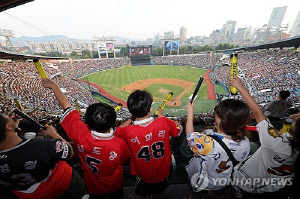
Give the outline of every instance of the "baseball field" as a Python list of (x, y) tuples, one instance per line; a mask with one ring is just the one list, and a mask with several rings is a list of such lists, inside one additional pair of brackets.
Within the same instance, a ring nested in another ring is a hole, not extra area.
[[(153, 109), (155, 111), (165, 98), (169, 92), (173, 92), (174, 94), (167, 105), (164, 110), (164, 114), (168, 113), (170, 115), (180, 115), (185, 114), (184, 107), (193, 93), (199, 79), (199, 78), (204, 76), (204, 74), (207, 70), (199, 68), (184, 66), (158, 65), (145, 65), (141, 66), (131, 66), (113, 69), (90, 74), (81, 78), (81, 80), (96, 84), (107, 92), (108, 94), (126, 102), (129, 95), (133, 90), (140, 89), (146, 90), (150, 92), (154, 98)], [(207, 83), (204, 80), (198, 94), (198, 95), (194, 103), (194, 107), (195, 113), (204, 113), (212, 111), (216, 104), (217, 103), (215, 99), (208, 99)]]

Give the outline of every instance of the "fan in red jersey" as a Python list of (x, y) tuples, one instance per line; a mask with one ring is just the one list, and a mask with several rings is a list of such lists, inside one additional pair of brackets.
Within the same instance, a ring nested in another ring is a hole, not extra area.
[[(138, 177), (137, 182), (136, 193), (142, 197), (147, 197), (148, 195), (159, 196), (168, 186), (168, 181), (167, 179), (170, 173), (171, 155), (169, 136), (176, 137), (180, 135), (182, 128), (180, 124), (165, 117), (161, 116), (157, 118), (150, 117), (152, 109), (151, 107), (153, 100), (151, 94), (145, 91), (137, 90), (130, 95), (127, 102), (128, 109), (132, 115), (136, 118), (132, 125), (121, 128), (117, 128), (115, 135), (126, 140), (126, 142), (131, 152), (131, 174)], [(132, 122), (130, 120), (123, 125), (125, 126)]]
[(81, 117), (76, 109), (72, 108), (67, 98), (61, 91), (57, 84), (50, 80), (43, 80), (44, 87), (51, 88), (53, 91), (59, 103), (65, 111), (60, 123), (68, 135), (74, 142), (77, 146), (78, 154), (82, 164), (82, 168), (84, 172), (84, 180), (87, 186), (90, 198), (122, 198), (123, 194), (123, 163), (129, 158), (129, 150), (124, 140), (121, 139), (114, 136), (114, 126), (116, 119), (116, 114), (112, 106), (102, 103), (93, 104), (88, 107), (85, 114), (85, 122), (81, 121)]

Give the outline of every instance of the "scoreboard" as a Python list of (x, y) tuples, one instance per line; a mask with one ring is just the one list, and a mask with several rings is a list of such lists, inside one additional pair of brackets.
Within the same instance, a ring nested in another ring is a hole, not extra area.
[(143, 45), (145, 46), (127, 46), (128, 54), (129, 57), (136, 56), (140, 56), (151, 55), (152, 53), (152, 45), (146, 45), (148, 46)]
[(140, 65), (151, 64), (151, 60), (150, 56), (152, 55), (152, 45), (145, 45), (131, 46), (127, 45), (128, 57), (130, 58), (132, 65)]

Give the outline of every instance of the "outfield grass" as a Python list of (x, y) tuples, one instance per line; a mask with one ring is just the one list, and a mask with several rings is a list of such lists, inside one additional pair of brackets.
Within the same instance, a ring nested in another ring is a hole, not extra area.
[[(187, 98), (191, 96), (196, 86), (200, 76), (204, 77), (203, 76), (206, 70), (197, 68), (184, 66), (156, 65), (152, 65), (148, 66), (135, 66), (125, 67), (103, 71), (91, 74), (80, 79), (91, 82), (97, 84), (106, 90), (110, 94), (115, 96), (125, 101), (126, 101), (130, 93), (129, 93), (121, 89), (126, 85), (133, 83), (137, 81), (148, 79), (160, 78), (164, 78), (179, 79), (195, 83), (186, 94), (181, 97), (182, 105), (179, 107), (172, 107), (166, 106), (164, 111), (174, 115), (181, 114), (185, 114), (184, 108), (188, 100)], [(208, 112), (213, 109), (216, 103), (216, 100), (207, 100), (207, 86), (204, 80), (199, 91), (197, 99), (195, 101), (195, 112), (199, 113)], [(175, 98), (186, 89), (179, 86), (172, 85), (168, 84), (161, 84), (158, 82), (145, 88), (145, 89), (151, 92), (153, 96), (160, 98), (164, 98), (169, 93), (163, 94), (158, 91), (160, 89), (166, 89), (173, 92)], [(155, 110), (159, 105), (162, 101), (154, 100), (155, 101), (153, 109)]]
[[(212, 111), (217, 104), (217, 101), (215, 100), (210, 100), (198, 99), (194, 101), (194, 113), (207, 113)], [(170, 115), (182, 115), (186, 114), (185, 109), (185, 107), (187, 103), (189, 100), (187, 99), (183, 99), (181, 100), (182, 104), (180, 107), (176, 107), (166, 106), (164, 109), (164, 114), (168, 113)], [(162, 102), (155, 102), (152, 107), (153, 107), (153, 110), (157, 110), (157, 109), (161, 103)]]
[(102, 98), (99, 96), (94, 95), (93, 98), (103, 103), (110, 104), (110, 102), (106, 100), (103, 98)]
[(220, 94), (227, 94), (226, 90), (221, 86), (217, 84), (215, 84), (217, 93)]

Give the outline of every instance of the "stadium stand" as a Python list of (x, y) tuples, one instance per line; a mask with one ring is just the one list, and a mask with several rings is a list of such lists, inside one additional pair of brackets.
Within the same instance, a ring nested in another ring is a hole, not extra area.
[(79, 78), (80, 77), (90, 73), (97, 72), (100, 70), (108, 69), (112, 68), (121, 67), (125, 65), (131, 65), (130, 60), (125, 58), (122, 58), (118, 59), (99, 59), (81, 60), (77, 60), (71, 61), (71, 63), (68, 61), (62, 61), (64, 62), (58, 61), (53, 64), (59, 68), (60, 68), (61, 72), (66, 74), (69, 77)]
[[(300, 53), (294, 50), (256, 51), (254, 50), (291, 46), (297, 48), (299, 45), (299, 37), (280, 42), (249, 47), (244, 47), (236, 49), (231, 49), (231, 51), (251, 50), (255, 52), (245, 52), (239, 55), (239, 60), (240, 74), (244, 77), (245, 83), (254, 98), (263, 106), (268, 102), (273, 101), (280, 90), (289, 90), (291, 93), (289, 100), (299, 112), (299, 63)], [(24, 111), (39, 120), (42, 125), (47, 123), (53, 125), (66, 140), (70, 141), (59, 124), (61, 113), (60, 109), (52, 94), (41, 87), (40, 79), (32, 62), (24, 61), (36, 58), (43, 59), (47, 59), (50, 57), (31, 56), (6, 52), (0, 52), (0, 59), (7, 59), (16, 61), (0, 61), (0, 113), (10, 114), (16, 106), (12, 99), (18, 99), (23, 107)], [(77, 78), (91, 73), (132, 64), (129, 59), (116, 59), (76, 60), (72, 61), (61, 58), (49, 58), (56, 61), (44, 62), (44, 68), (49, 76), (52, 76), (58, 84), (67, 94), (70, 101), (74, 105), (75, 101), (79, 101), (80, 108), (84, 108), (89, 104), (97, 102), (91, 95), (91, 91), (98, 92), (96, 88), (85, 83), (76, 81)], [(215, 53), (213, 54), (189, 55), (168, 56), (160, 57), (151, 57), (151, 63), (174, 65), (182, 65), (212, 69), (213, 71), (210, 75), (212, 82), (219, 83), (228, 88), (229, 60), (221, 60), (222, 53)], [(178, 138), (171, 139), (172, 157), (172, 166), (170, 178), (171, 188), (164, 193), (163, 198), (187, 198), (189, 192), (185, 167), (193, 155), (191, 151), (187, 146), (186, 136), (183, 134)], [(194, 114), (195, 131), (201, 131), (214, 125), (215, 121), (212, 113)], [(134, 191), (134, 177), (129, 175), (129, 166), (125, 164), (125, 198), (135, 198)], [(13, 1), (4, 1), (0, 3), (0, 12), (13, 7), (32, 1), (33, 0), (15, 0)], [(22, 138), (25, 132), (39, 131), (39, 129), (33, 129), (31, 124), (23, 120), (20, 123), (17, 132)], [(118, 113), (118, 117), (122, 122), (131, 117), (126, 108), (122, 108)], [(183, 126), (186, 121), (186, 116), (174, 116), (168, 115), (169, 118), (180, 122)], [(69, 163), (80, 172), (80, 168), (78, 158)], [(272, 194), (266, 195), (262, 195), (262, 198), (283, 198)], [(257, 141), (254, 135), (247, 135), (251, 141)], [(227, 95), (219, 95), (219, 100), (230, 96)], [(204, 194), (203, 197), (208, 199), (208, 195)], [(285, 192), (285, 196), (288, 197), (289, 192)], [(252, 142), (252, 146), (258, 143)], [(224, 62), (228, 64), (223, 65)], [(299, 188), (295, 186), (294, 189)]]
[[(293, 105), (299, 103), (299, 80), (296, 71), (299, 71), (299, 52), (282, 50), (280, 51), (252, 52), (239, 54), (239, 62), (240, 74), (243, 74), (248, 87), (252, 94), (259, 103), (266, 103), (272, 101), (280, 90), (289, 90), (291, 93), (289, 100)], [(47, 107), (46, 111), (54, 114), (58, 114), (58, 105), (53, 101), (53, 97), (45, 90), (41, 88), (33, 63), (27, 62), (3, 62), (0, 66), (2, 88), (1, 93), (2, 97), (7, 96), (13, 99), (18, 98), (23, 105), (33, 108)], [(129, 59), (97, 59), (95, 60), (79, 60), (71, 61), (67, 60), (59, 61), (54, 61), (50, 64), (46, 63), (44, 64), (46, 72), (49, 76), (59, 73), (61, 75), (53, 77), (68, 94), (74, 103), (76, 99), (87, 105), (97, 101), (91, 97), (90, 91), (97, 92), (97, 89), (84, 83), (76, 81), (73, 79), (81, 76), (101, 70), (107, 70), (113, 68), (131, 64)], [(212, 82), (219, 81), (228, 88), (228, 73), (223, 71), (230, 71), (227, 65), (220, 66), (225, 60), (220, 60), (221, 54), (217, 53), (212, 56), (212, 60), (210, 54), (194, 55), (184, 55), (160, 57), (152, 57), (151, 61), (160, 64), (187, 65), (195, 67), (205, 67), (212, 63), (216, 66), (210, 75)], [(272, 71), (277, 76), (269, 75)]]
[[(278, 51), (274, 51), (256, 52), (245, 53), (239, 54), (239, 61), (240, 75), (244, 76), (247, 84), (248, 88), (252, 95), (258, 103), (266, 103), (274, 100), (278, 94), (282, 90), (288, 90), (291, 92), (291, 96), (289, 100), (292, 104), (299, 103), (299, 82), (300, 84), (298, 72), (299, 70), (299, 62), (300, 56), (299, 52), (293, 51), (282, 50)], [(218, 80), (228, 87), (229, 71), (229, 65), (223, 65), (214, 69), (213, 73), (215, 80)], [(227, 62), (229, 63), (229, 59)]]
[(182, 65), (191, 66), (195, 67), (208, 68), (212, 66), (219, 61), (222, 54), (221, 53), (217, 53), (213, 55), (211, 54), (209, 54), (205, 53), (207, 54), (201, 54), (185, 55), (181, 55), (161, 56), (153, 56), (151, 60), (152, 63), (155, 63), (161, 65)]
[[(299, 53), (295, 51), (279, 50), (281, 51), (245, 52), (239, 55), (239, 60), (240, 74), (243, 75), (246, 84), (251, 93), (262, 106), (275, 98), (278, 91), (285, 89), (291, 91), (292, 96), (289, 98), (290, 102), (296, 106), (299, 101), (299, 77), (297, 73), (299, 70)], [(43, 124), (48, 123), (56, 127), (64, 138), (69, 140), (59, 124), (61, 113), (60, 109), (52, 94), (47, 90), (42, 88), (39, 77), (33, 63), (29, 61), (8, 61), (0, 63), (1, 84), (0, 87), (0, 97), (1, 101), (0, 106), (1, 113), (8, 113), (16, 107), (13, 99), (17, 98), (21, 103), (25, 111), (35, 117)], [(77, 99), (82, 110), (88, 105), (98, 101), (92, 97), (92, 92), (99, 92), (96, 88), (86, 83), (76, 81), (77, 78), (91, 73), (103, 70), (108, 70), (126, 65), (131, 65), (129, 59), (97, 59), (93, 60), (56, 60), (49, 62), (43, 62), (44, 68), (48, 75), (53, 77), (60, 87), (67, 94), (68, 98), (74, 106)], [(218, 81), (228, 88), (228, 80), (229, 68), (227, 63), (230, 61), (221, 59), (222, 53), (214, 53), (216, 54), (188, 55), (184, 55), (160, 57), (152, 57), (151, 62), (159, 64), (180, 65), (209, 68), (213, 70), (210, 75), (212, 82)], [(187, 183), (185, 168), (193, 154), (187, 146), (185, 136), (177, 138), (173, 138), (171, 142), (173, 154), (173, 170), (170, 178), (173, 189), (179, 183)], [(200, 131), (213, 126), (215, 121), (212, 113), (194, 114), (194, 123), (196, 126), (196, 130)], [(129, 175), (129, 166), (125, 166), (125, 186), (129, 186), (125, 189), (125, 194), (129, 195), (133, 193), (134, 178)], [(117, 115), (119, 125), (131, 116), (127, 109), (123, 107)], [(21, 122), (21, 133), (36, 131), (39, 129), (33, 129), (25, 122)], [(169, 118), (176, 121), (180, 121), (183, 127), (186, 121), (186, 116), (179, 116), (165, 115)], [(174, 189), (182, 189), (182, 193), (188, 193), (188, 187), (177, 187)], [(179, 197), (179, 195), (175, 196), (170, 191), (166, 191), (166, 195), (170, 197)], [(220, 98), (230, 97), (228, 95), (220, 95)], [(267, 90), (269, 92), (261, 92)]]
[[(249, 89), (255, 98), (260, 103), (264, 103), (272, 101), (280, 90), (289, 90), (291, 93), (290, 101), (294, 104), (299, 102), (299, 80), (296, 73), (299, 69), (299, 53), (292, 51), (281, 50), (283, 51), (277, 51), (255, 52), (239, 54), (239, 60), (240, 74), (244, 74)], [(52, 100), (51, 96), (39, 86), (39, 81), (36, 81), (37, 76), (34, 65), (28, 62), (3, 62), (1, 68), (2, 97), (5, 93), (13, 98), (17, 97), (21, 102), (33, 108), (48, 107), (48, 112), (57, 113), (58, 107)], [(77, 99), (84, 104), (89, 104), (96, 101), (90, 96), (90, 91), (97, 91), (97, 89), (84, 83), (75, 81), (71, 78), (76, 78), (87, 74), (101, 70), (105, 70), (131, 64), (129, 59), (102, 59), (100, 60), (79, 60), (71, 61), (67, 60), (61, 61), (55, 61), (49, 66), (44, 64), (46, 71), (50, 76), (61, 72), (61, 76), (54, 77), (58, 83), (69, 95), (73, 100)], [(208, 66), (212, 63), (216, 66), (210, 75), (213, 82), (219, 81), (226, 86), (228, 86), (228, 73), (224, 73), (224, 70), (230, 71), (227, 65), (220, 66), (224, 60), (220, 60), (221, 54), (217, 53), (212, 56), (212, 60), (210, 54), (196, 55), (184, 55), (160, 57), (152, 57), (151, 61), (160, 64), (187, 65), (192, 66), (203, 67)], [(272, 71), (278, 75), (275, 76), (269, 75)], [(22, 89), (19, 85), (23, 85)], [(264, 92), (266, 90), (269, 92)]]

